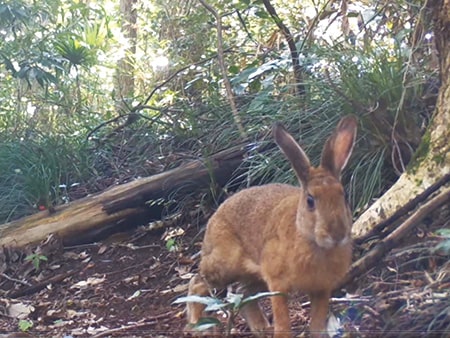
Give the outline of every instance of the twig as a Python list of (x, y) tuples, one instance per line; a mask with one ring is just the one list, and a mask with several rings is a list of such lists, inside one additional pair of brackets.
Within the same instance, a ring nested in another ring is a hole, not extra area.
[(323, 5), (321, 10), (317, 13), (312, 22), (309, 26), (305, 36), (303, 39), (299, 49), (302, 51), (303, 50), (306, 43), (309, 39), (313, 33), (314, 29), (317, 25), (320, 20), (324, 17), (326, 10), (329, 6), (329, 4), (334, 0), (327, 0), (327, 2)]
[(242, 123), (234, 98), (232, 91), (231, 84), (228, 78), (224, 58), (223, 40), (222, 33), (222, 22), (221, 17), (217, 11), (210, 5), (204, 0), (199, 0), (202, 5), (215, 17), (216, 21), (217, 36), (218, 62), (221, 69), (223, 79), (227, 95), (230, 105), (235, 123), (240, 133), (242, 139), (246, 139), (246, 134), (244, 129)]
[(100, 244), (97, 242), (93, 242), (95, 243), (89, 243), (77, 245), (69, 246), (64, 246), (64, 251), (67, 251), (75, 249), (80, 249), (92, 247), (98, 246)]
[(371, 314), (376, 317), (379, 317), (380, 315), (381, 314), (374, 309), (368, 305), (364, 304), (363, 307), (363, 309)]
[(15, 292), (10, 292), (12, 293), (8, 296), (11, 298), (17, 298), (23, 296), (32, 294), (39, 291), (47, 286), (47, 285), (57, 283), (62, 281), (68, 277), (69, 277), (79, 272), (80, 270), (76, 269), (78, 270), (72, 270), (68, 272), (60, 274), (51, 278), (40, 283), (29, 287), (22, 290), (19, 290)]
[(4, 278), (14, 282), (19, 283), (23, 285), (30, 286), (31, 284), (25, 281), (20, 280), (13, 278), (9, 276), (4, 273), (1, 273), (0, 276), (4, 277)]
[[(334, 297), (330, 298), (330, 303), (334, 304), (345, 303), (365, 303), (370, 302), (371, 298), (372, 297), (365, 296), (361, 296), (363, 297), (354, 297), (356, 298), (348, 297), (336, 298)], [(310, 306), (311, 302), (310, 301), (306, 301), (306, 302), (301, 303), (301, 307), (303, 308), (307, 306)]]
[(354, 239), (354, 243), (357, 245), (361, 244), (372, 237), (384, 230), (388, 226), (396, 221), (412, 210), (420, 203), (424, 201), (432, 194), (438, 190), (448, 182), (450, 181), (450, 174), (446, 174), (440, 179), (420, 194), (397, 210), (392, 216), (374, 226), (369, 233), (363, 236)]
[(216, 58), (216, 55), (214, 55), (210, 57), (181, 68), (177, 70), (170, 76), (165, 80), (153, 88), (153, 89), (143, 102), (139, 104), (131, 110), (134, 111), (132, 112), (139, 110), (141, 105), (142, 106), (143, 106), (147, 105), (150, 100), (156, 92), (157, 91), (166, 85), (176, 77), (177, 75), (194, 66), (197, 66), (204, 63)]
[(139, 323), (136, 324), (123, 326), (118, 328), (110, 329), (102, 332), (96, 335), (92, 336), (92, 338), (99, 338), (109, 336), (114, 333), (115, 333), (132, 330), (139, 329), (157, 324), (157, 321), (153, 321), (149, 322)]
[(118, 246), (131, 249), (132, 250), (139, 250), (153, 248), (161, 248), (161, 245), (157, 244), (152, 244), (140, 246), (130, 246), (130, 244), (118, 244)]
[[(86, 140), (89, 140), (93, 134), (97, 132), (99, 130), (107, 125), (111, 124), (125, 117), (127, 117), (128, 118), (127, 121), (129, 120), (130, 113), (126, 113), (124, 114), (120, 114), (109, 120), (103, 122), (98, 125), (93, 129), (86, 135)], [(117, 131), (116, 129), (115, 132)]]
[(111, 334), (126, 331), (141, 329), (145, 327), (154, 325), (158, 323), (158, 320), (166, 318), (173, 314), (172, 312), (168, 312), (166, 313), (154, 316), (147, 318), (145, 322), (142, 322), (134, 324), (118, 327), (120, 328), (115, 328), (104, 331), (96, 335), (92, 336), (92, 338), (99, 338), (111, 335)]
[(241, 14), (239, 10), (236, 10), (236, 13), (238, 17), (238, 19), (242, 25), (249, 39), (256, 44), (259, 45), (259, 44), (253, 37), (250, 31), (249, 31), (244, 19)]
[(299, 59), (299, 53), (295, 44), (294, 38), (292, 34), (288, 28), (283, 22), (278, 15), (275, 9), (270, 2), (270, 0), (263, 0), (263, 4), (275, 23), (281, 31), (286, 40), (287, 41), (291, 56), (296, 84), (296, 93), (301, 96), (305, 94), (305, 87), (303, 81), (303, 69), (300, 64)]
[(420, 207), (397, 228), (385, 238), (367, 254), (354, 263), (344, 279), (341, 283), (341, 286), (345, 285), (373, 267), (385, 254), (396, 246), (403, 239), (405, 234), (419, 222), (434, 210), (440, 207), (449, 201), (450, 201), (450, 187), (446, 187), (437, 195)]

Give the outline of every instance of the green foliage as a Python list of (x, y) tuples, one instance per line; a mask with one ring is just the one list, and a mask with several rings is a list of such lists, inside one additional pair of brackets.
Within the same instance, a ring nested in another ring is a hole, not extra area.
[(89, 49), (85, 46), (84, 46), (77, 40), (65, 37), (65, 38), (55, 42), (55, 48), (58, 53), (65, 59), (69, 61), (71, 65), (75, 66), (84, 65), (92, 62), (92, 58)]
[[(273, 296), (284, 296), (284, 294), (277, 292), (261, 292), (244, 298), (243, 294), (236, 294), (228, 292), (225, 299), (221, 300), (215, 297), (191, 295), (177, 298), (173, 303), (174, 304), (193, 302), (205, 305), (204, 312), (210, 312), (223, 311), (227, 317), (227, 322), (225, 334), (228, 338), (230, 336), (234, 321), (240, 310), (247, 304), (265, 298)], [(216, 326), (223, 328), (222, 322), (214, 317), (203, 317), (199, 319), (198, 323), (194, 324), (193, 329), (200, 331), (204, 331)]]
[(438, 252), (442, 254), (449, 255), (450, 255), (450, 229), (441, 229), (436, 232), (439, 236), (443, 237), (443, 239), (439, 244), (438, 243), (434, 249), (435, 252)]
[(167, 250), (171, 252), (173, 251), (177, 251), (177, 245), (176, 240), (175, 238), (171, 238), (167, 240), (165, 245)]
[(33, 326), (34, 325), (32, 321), (30, 320), (28, 320), (20, 319), (18, 325), (20, 331), (25, 332), (29, 331)]
[(35, 270), (38, 271), (42, 262), (44, 262), (48, 261), (48, 258), (46, 256), (39, 254), (34, 253), (29, 255), (25, 258), (26, 261), (30, 261), (32, 262), (34, 267), (35, 267)]

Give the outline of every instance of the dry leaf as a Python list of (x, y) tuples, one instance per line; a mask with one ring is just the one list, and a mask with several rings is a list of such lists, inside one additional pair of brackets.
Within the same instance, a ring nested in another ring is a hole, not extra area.
[(70, 289), (78, 288), (79, 289), (86, 288), (92, 286), (98, 285), (104, 282), (106, 278), (105, 277), (99, 278), (91, 277), (86, 280), (77, 282), (70, 287)]
[(19, 319), (26, 319), (30, 313), (34, 311), (35, 309), (33, 306), (22, 303), (15, 303), (7, 307), (7, 312), (9, 316)]
[(105, 253), (108, 248), (109, 247), (105, 245), (101, 245), (98, 251), (99, 256), (100, 255), (104, 253)]
[(187, 284), (182, 284), (178, 285), (173, 288), (161, 291), (161, 294), (174, 293), (179, 293), (184, 292), (188, 290), (188, 287), (189, 283), (185, 283)]

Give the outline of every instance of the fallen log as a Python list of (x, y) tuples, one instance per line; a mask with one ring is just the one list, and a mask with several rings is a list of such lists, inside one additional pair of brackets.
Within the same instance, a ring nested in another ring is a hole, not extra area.
[[(19, 247), (40, 242), (52, 233), (57, 234), (66, 246), (89, 241), (95, 233), (116, 224), (124, 224), (131, 227), (136, 218), (148, 216), (149, 207), (145, 205), (147, 201), (167, 198), (175, 193), (179, 194), (188, 191), (195, 191), (212, 183), (223, 185), (229, 181), (248, 153), (249, 146), (239, 145), (217, 153), (206, 159), (192, 161), (174, 169), (149, 177), (135, 180), (129, 183), (113, 187), (101, 193), (89, 196), (65, 205), (57, 206), (52, 212), (44, 211), (0, 226), (0, 247)], [(256, 150), (253, 144), (252, 151)], [(258, 151), (263, 151), (262, 147)]]
[(447, 184), (450, 180), (450, 174), (446, 174), (435, 183), (421, 193), (416, 196), (408, 202), (394, 212), (391, 216), (377, 224), (367, 233), (362, 236), (354, 238), (354, 244), (359, 245), (374, 237), (380, 237), (385, 229), (407, 214), (415, 208), (421, 203), (427, 200), (429, 196), (430, 196), (437, 191)]

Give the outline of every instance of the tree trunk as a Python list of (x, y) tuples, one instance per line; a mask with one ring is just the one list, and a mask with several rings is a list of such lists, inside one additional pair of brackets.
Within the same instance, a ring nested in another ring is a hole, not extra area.
[(137, 36), (137, 12), (135, 7), (138, 0), (120, 0), (121, 26), (121, 30), (124, 36), (128, 41), (129, 46), (125, 51), (124, 57), (118, 61), (117, 67), (116, 82), (115, 84), (118, 102), (117, 101), (116, 109), (118, 113), (128, 112), (131, 105), (131, 101), (134, 96), (134, 89), (135, 85), (134, 76), (134, 70)]
[[(69, 204), (56, 207), (54, 212), (44, 211), (16, 221), (0, 225), (0, 247), (22, 246), (37, 243), (43, 240), (51, 233), (57, 234), (65, 244), (71, 245), (82, 242), (86, 242), (103, 229), (119, 224), (123, 227), (131, 227), (136, 217), (144, 216), (146, 221), (150, 218), (149, 207), (145, 202), (152, 200), (174, 198), (174, 194), (181, 194), (194, 191), (212, 184), (223, 185), (228, 182), (239, 166), (247, 153), (246, 146), (237, 146), (220, 152), (203, 161), (197, 160), (160, 174), (111, 188), (105, 192), (78, 200)], [(161, 213), (152, 217), (157, 219), (161, 218)], [(261, 147), (260, 151), (265, 151)]]
[(449, 155), (450, 145), (450, 47), (450, 0), (441, 0), (439, 1), (432, 1), (435, 26), (434, 35), (439, 56), (439, 61), (441, 81), (441, 85), (434, 113), (432, 119), (417, 151), (416, 159), (406, 172), (402, 174), (394, 185), (366, 211), (356, 221), (353, 228), (354, 237), (364, 236), (377, 224), (388, 218), (398, 209), (416, 197), (444, 176), (450, 172), (450, 159)]

